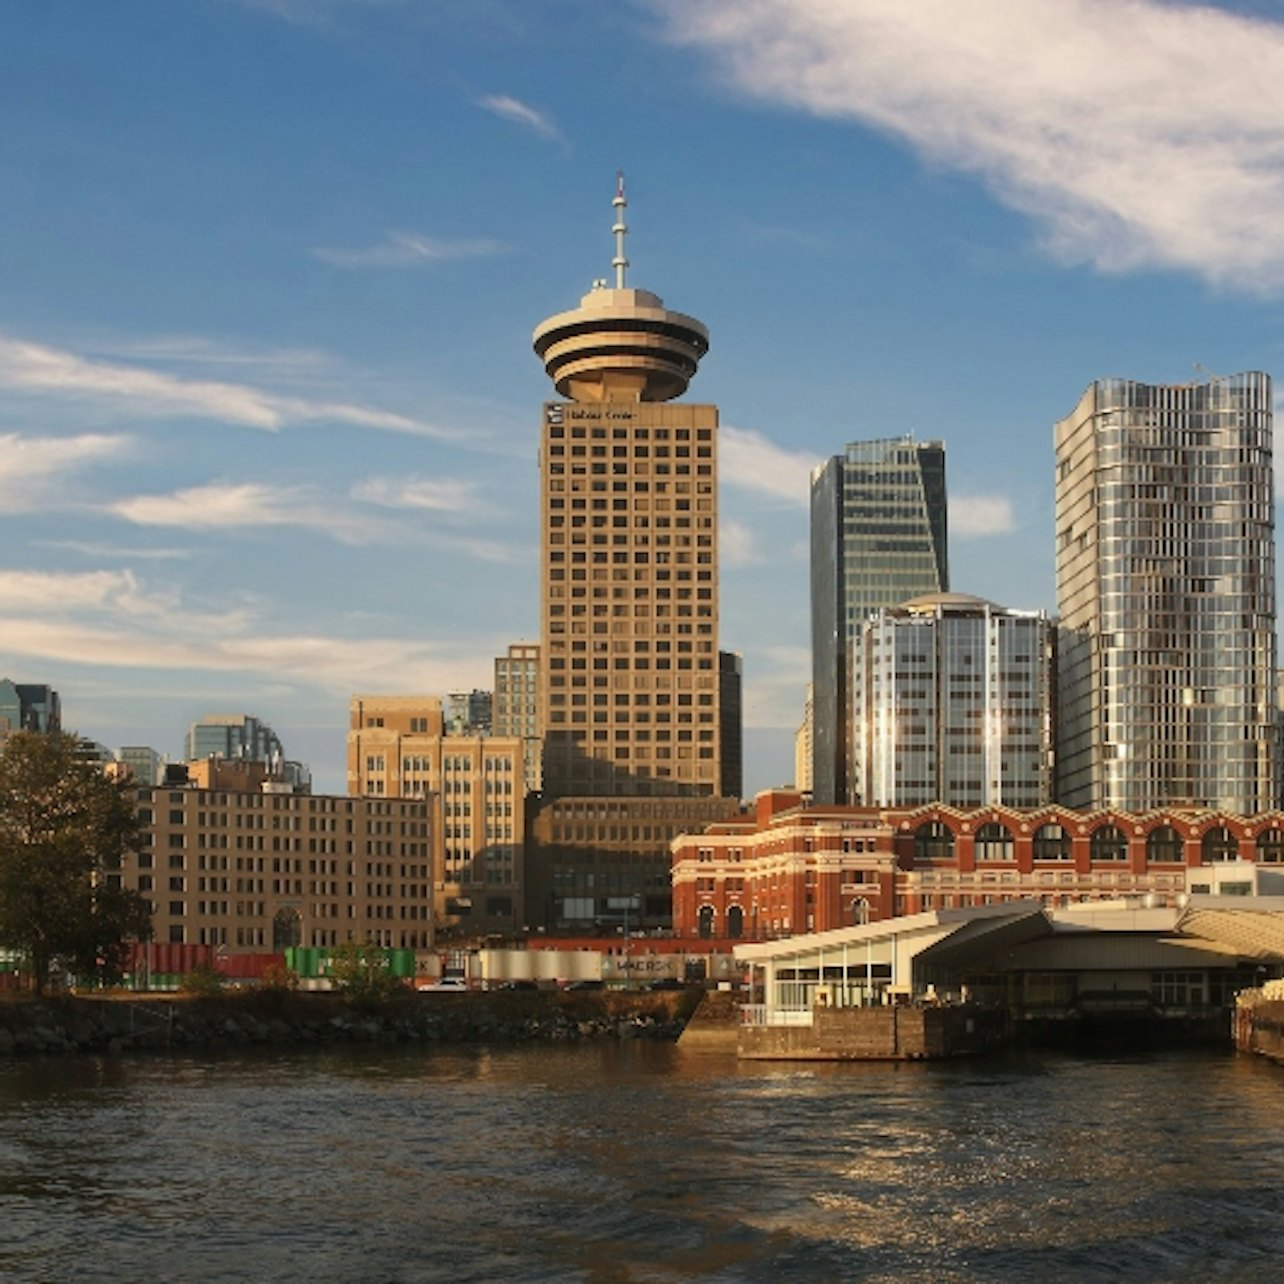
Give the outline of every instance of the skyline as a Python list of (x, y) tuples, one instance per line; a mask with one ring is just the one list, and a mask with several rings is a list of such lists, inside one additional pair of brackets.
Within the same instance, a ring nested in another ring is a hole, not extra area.
[(807, 473), (850, 441), (907, 435), (946, 442), (952, 588), (1014, 608), (1053, 611), (1052, 427), (1098, 377), (1179, 383), (1278, 364), (1284, 272), (1284, 29), (1263, 2), (1204, 6), (1088, 0), (977, 0), (965, 30), (949, 25), (946, 1), (705, 0), (702, 4), (483, 1), (467, 9), (426, 0), (195, 0), (182, 8), (146, 0), (109, 14), (60, 1), (0, 17), (0, 520), (4, 526), (0, 676), (59, 689), (68, 726), (113, 746), (143, 742), (175, 757), (189, 724), (210, 713), (247, 712), (269, 723), (323, 792), (342, 792), (348, 698), (491, 686), (493, 657), (539, 633), (536, 446), (547, 385), (530, 333), (610, 272), (615, 171), (628, 177), (630, 282), (709, 325), (711, 348), (684, 401), (721, 407), (721, 648), (744, 654), (747, 792), (787, 780), (810, 667)]

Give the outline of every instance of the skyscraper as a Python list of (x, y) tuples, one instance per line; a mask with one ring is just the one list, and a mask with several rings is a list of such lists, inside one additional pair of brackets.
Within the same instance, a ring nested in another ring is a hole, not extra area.
[(1059, 800), (1067, 805), (1137, 811), (1182, 802), (1250, 815), (1276, 806), (1278, 770), (1275, 671), (1275, 598), (1271, 383), (1264, 373), (1247, 373), (1174, 387), (1107, 378), (1090, 384), (1073, 413), (1056, 425), (1056, 565), (1061, 624), (1058, 759)]
[(658, 295), (626, 285), (625, 196), (622, 180), (614, 196), (614, 283), (598, 279), (576, 309), (550, 317), (535, 330), (533, 344), (558, 392), (570, 400), (545, 404), (541, 445), (541, 568), (540, 725), (544, 740), (543, 800), (531, 824), (527, 921), (552, 927), (665, 926), (670, 920), (668, 843), (675, 834), (725, 816), (739, 807), (721, 791), (740, 774), (723, 756), (739, 750), (724, 739), (722, 693), (735, 694), (737, 674), (720, 668), (718, 641), (717, 408), (676, 403), (708, 348), (708, 332), (698, 320), (666, 308)]
[(944, 446), (940, 441), (918, 442), (909, 437), (855, 442), (812, 472), (811, 484), (811, 596), (813, 672), (813, 790), (816, 803), (854, 802), (850, 758), (850, 647), (861, 624), (874, 612), (928, 594), (948, 591), (946, 484)]
[(576, 309), (550, 317), (535, 330), (534, 345), (558, 391), (571, 400), (545, 404), (541, 447), (542, 597), (541, 689), (545, 795), (718, 794), (720, 785), (717, 541), (716, 407), (668, 404), (685, 390), (709, 344), (706, 328), (693, 318), (665, 308), (658, 295), (626, 286), (623, 182), (615, 194), (615, 286), (598, 280)]

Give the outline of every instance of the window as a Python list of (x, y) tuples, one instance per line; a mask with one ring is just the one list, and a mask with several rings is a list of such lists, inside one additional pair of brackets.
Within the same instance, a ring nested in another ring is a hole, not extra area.
[(1273, 864), (1284, 863), (1284, 830), (1277, 828), (1270, 828), (1262, 832), (1258, 837), (1256, 843), (1258, 860), (1263, 863), (1269, 863)]
[(1126, 837), (1115, 825), (1107, 824), (1097, 828), (1091, 835), (1091, 858), (1092, 862), (1103, 861), (1117, 862), (1126, 861), (1128, 854)]
[(1071, 858), (1071, 838), (1061, 824), (1052, 823), (1041, 826), (1036, 832), (1033, 839), (1033, 860), (1038, 861), (1049, 861), (1068, 862)]
[(977, 861), (1004, 861), (1013, 859), (1013, 841), (1011, 833), (1005, 826), (995, 822), (989, 822), (978, 828), (975, 839), (975, 853)]
[(915, 831), (915, 860), (945, 860), (952, 859), (954, 855), (954, 834), (942, 821), (932, 821), (922, 825)]
[(1151, 831), (1147, 838), (1147, 863), (1181, 863), (1183, 859), (1183, 843), (1181, 838), (1171, 826), (1162, 825)]
[(1232, 833), (1223, 826), (1214, 826), (1207, 831), (1201, 842), (1201, 863), (1207, 864), (1238, 860), (1238, 842)]

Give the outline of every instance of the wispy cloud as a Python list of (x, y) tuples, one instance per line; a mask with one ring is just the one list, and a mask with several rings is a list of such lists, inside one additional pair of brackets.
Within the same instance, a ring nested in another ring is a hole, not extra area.
[(949, 530), (951, 536), (968, 537), (979, 537), (1008, 534), (1016, 529), (1015, 515), (1010, 501), (1006, 497), (992, 496), (951, 496), (949, 500)]
[(722, 567), (740, 567), (756, 564), (763, 560), (755, 541), (753, 531), (743, 523), (724, 517), (720, 520), (719, 531), (719, 560)]
[(667, 17), (672, 38), (706, 48), (739, 91), (828, 118), (857, 121), (899, 137), (932, 161), (976, 174), (1007, 204), (1035, 218), (1051, 253), (1112, 271), (1157, 267), (1191, 270), (1213, 283), (1252, 291), (1284, 289), (1284, 23), (1168, 0), (969, 0), (963, 22), (957, 0), (707, 0), (699, 5), (651, 0)]
[(99, 406), (123, 408), (133, 415), (198, 418), (272, 431), (302, 423), (326, 422), (419, 435), (447, 440), (461, 440), (465, 436), (395, 412), (338, 401), (323, 401), (277, 394), (246, 384), (187, 378), (137, 365), (88, 359), (70, 352), (20, 340), (0, 338), (0, 389), (90, 401)]
[(36, 507), (46, 507), (59, 492), (67, 475), (124, 455), (131, 449), (133, 443), (130, 437), (99, 434), (85, 434), (69, 437), (33, 437), (10, 433), (0, 435), (0, 513), (26, 512)]
[(720, 481), (725, 484), (763, 493), (796, 504), (805, 505), (809, 503), (811, 470), (821, 461), (811, 454), (783, 449), (758, 431), (724, 425), (719, 429)]
[(164, 495), (142, 495), (119, 500), (110, 505), (110, 511), (136, 525), (175, 528), (196, 531), (237, 531), (267, 527), (296, 527), (324, 533), (344, 543), (367, 543), (388, 535), (386, 522), (342, 510), (307, 488), (251, 483), (213, 483)]
[(354, 485), (351, 491), (353, 498), (369, 503), (391, 508), (426, 510), (439, 512), (460, 513), (471, 511), (475, 507), (477, 486), (474, 482), (460, 479), (448, 479), (371, 477)]
[(561, 141), (562, 134), (550, 116), (527, 104), (508, 95), (496, 94), (482, 97), (477, 100), (479, 106), (502, 119), (515, 123), (531, 131), (541, 138), (550, 141)]
[(387, 233), (382, 240), (370, 246), (342, 248), (318, 247), (312, 250), (314, 256), (331, 265), (346, 268), (391, 268), (422, 267), (449, 261), (499, 255), (508, 251), (503, 243), (489, 239), (447, 240), (414, 233), (392, 231)]

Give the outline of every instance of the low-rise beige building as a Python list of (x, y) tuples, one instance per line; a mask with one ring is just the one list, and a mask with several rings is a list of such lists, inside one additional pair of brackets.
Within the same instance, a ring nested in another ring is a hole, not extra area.
[(209, 789), (198, 784), (138, 789), (137, 806), (144, 841), (138, 853), (127, 853), (120, 872), (121, 885), (139, 891), (153, 906), (154, 940), (165, 943), (209, 945), (230, 951), (278, 951), (290, 946), (331, 947), (349, 941), (370, 941), (386, 947), (426, 950), (433, 945), (433, 899), (429, 808), (421, 799), (373, 799), (272, 792), (271, 787), (227, 788), (225, 784)]

